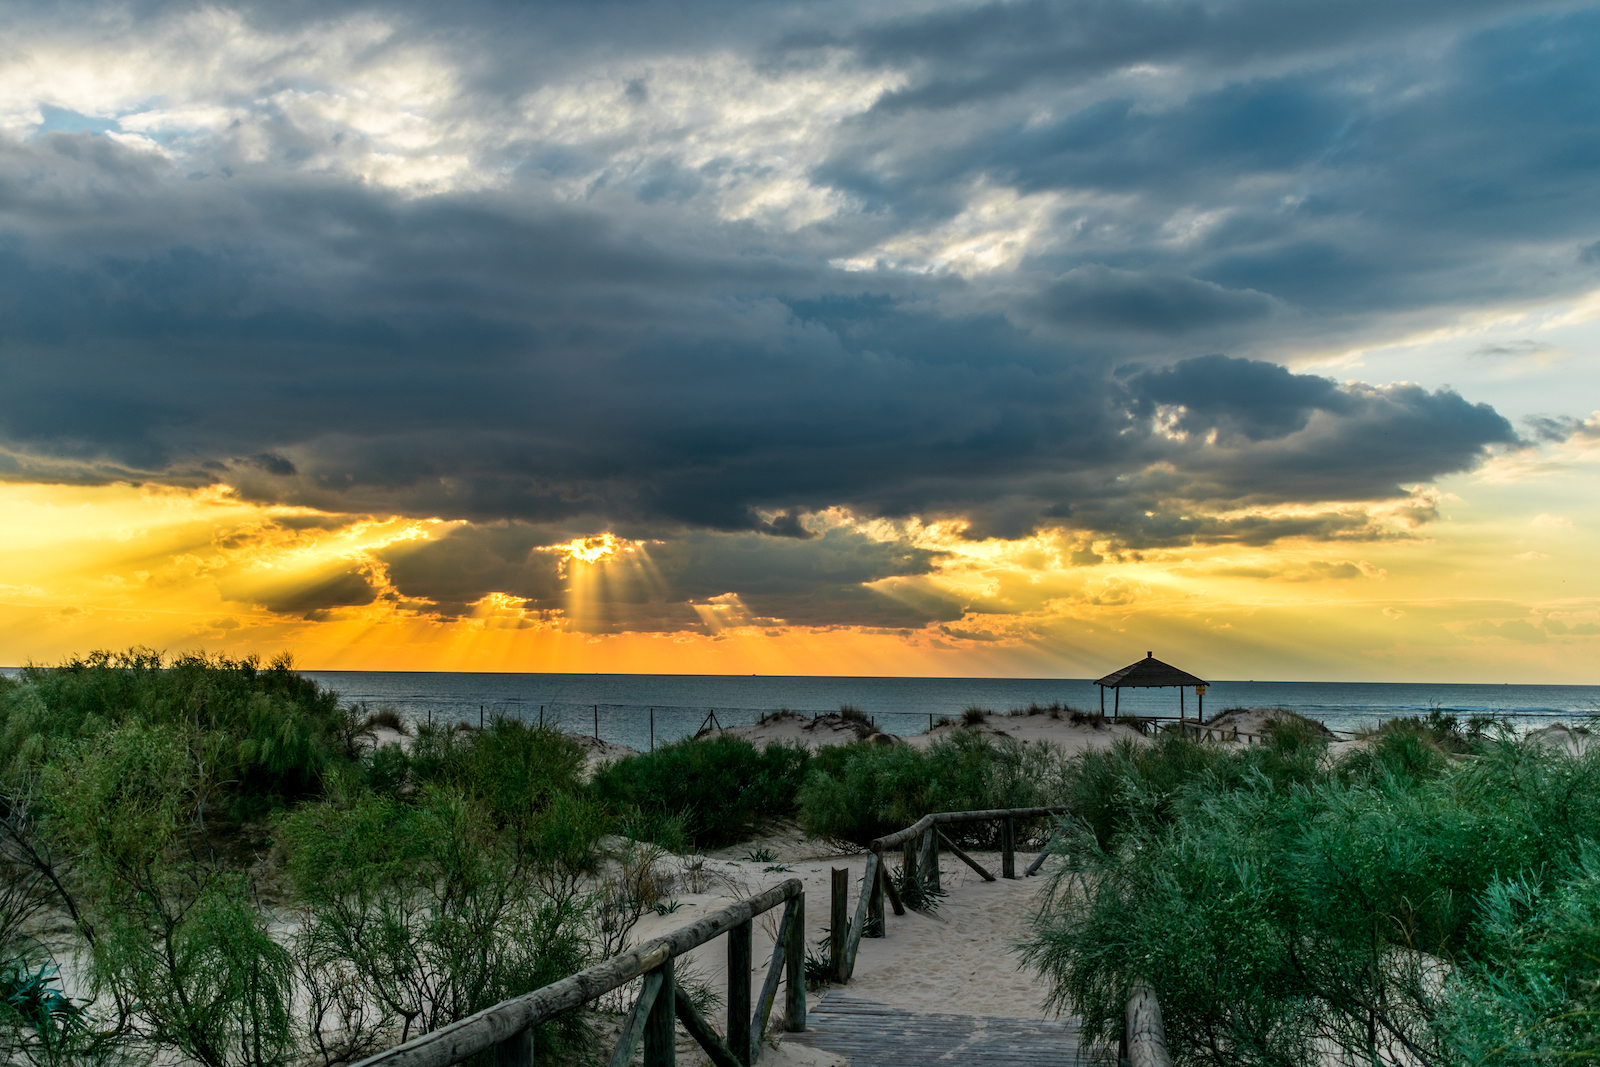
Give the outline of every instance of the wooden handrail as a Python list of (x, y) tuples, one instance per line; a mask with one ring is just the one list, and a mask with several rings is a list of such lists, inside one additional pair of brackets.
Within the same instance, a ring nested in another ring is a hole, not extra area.
[(1168, 1049), (1158, 1001), (1153, 990), (1147, 982), (1137, 980), (1132, 988), (1130, 998), (1126, 1004), (1122, 1052), (1129, 1067), (1172, 1067), (1172, 1060)]
[[(1063, 814), (1068, 809), (1058, 806), (974, 811), (930, 813), (904, 829), (872, 841), (853, 920), (849, 922), (842, 952), (833, 951), (836, 980), (847, 982), (853, 973), (861, 940), (869, 917), (882, 915), (881, 900), (875, 900), (878, 893), (887, 887), (896, 914), (903, 914), (903, 909), (890, 881), (882, 855), (883, 851), (913, 840), (920, 835), (929, 835), (924, 843), (928, 855), (922, 862), (931, 866), (937, 889), (937, 862), (938, 838), (943, 837), (936, 828), (941, 825), (993, 821), (1002, 822), (1003, 877), (1015, 878), (1013, 820)], [(952, 843), (951, 848), (962, 859), (991, 882), (995, 878)], [(1033, 875), (1040, 865), (1037, 859), (1025, 874)], [(838, 907), (845, 908), (845, 901), (841, 898)]]
[(876, 839), (869, 844), (870, 850), (876, 853), (901, 845), (936, 825), (991, 821), (1013, 818), (1034, 818), (1067, 813), (1068, 809), (1061, 806), (934, 813), (925, 816), (912, 825), (894, 833)]
[[(519, 997), (507, 1000), (362, 1061), (356, 1067), (449, 1067), (483, 1051), (513, 1042), (542, 1022), (618, 988), (648, 972), (657, 971), (678, 956), (740, 926), (774, 907), (791, 902), (773, 955), (772, 970), (787, 964), (789, 1029), (804, 1030), (804, 980), (803, 883), (793, 877), (760, 894), (737, 903), (576, 974)], [(768, 1012), (776, 983), (770, 975), (762, 999)], [(519, 1054), (531, 1062), (531, 1040), (522, 1039)], [(759, 1030), (752, 1035), (752, 1055), (761, 1037)]]

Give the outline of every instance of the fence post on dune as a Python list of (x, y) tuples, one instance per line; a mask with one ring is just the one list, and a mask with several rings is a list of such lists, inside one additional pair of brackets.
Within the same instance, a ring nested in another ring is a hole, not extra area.
[(845, 950), (848, 930), (848, 869), (831, 869), (830, 961), (834, 974), (834, 980), (842, 984), (847, 981)]
[(881, 935), (885, 930), (884, 903), (884, 882), (886, 875), (881, 857), (874, 853), (879, 862), (873, 865), (873, 874), (868, 907), (868, 925), (875, 925)]
[[(792, 915), (787, 944), (783, 947), (786, 954), (785, 999), (786, 1027), (791, 1032), (803, 1032), (806, 1028), (806, 983), (804, 969), (806, 947), (805, 920), (805, 896), (803, 892), (792, 901)], [(762, 1035), (756, 1034), (755, 1038), (759, 1040)]]
[(912, 838), (903, 843), (902, 850), (903, 879), (906, 886), (914, 885), (918, 876), (916, 851), (917, 847), (916, 840)]
[(937, 827), (933, 826), (926, 831), (924, 837), (922, 864), (925, 878), (934, 890), (938, 891), (942, 888), (939, 863), (939, 849), (937, 833)]
[(645, 1022), (643, 1067), (675, 1067), (675, 1001), (676, 997), (674, 961), (670, 956), (658, 969), (664, 980)]
[(533, 1067), (534, 1036), (531, 1026), (494, 1045), (493, 1067)]
[(1172, 1067), (1172, 1060), (1168, 1049), (1158, 1001), (1150, 985), (1142, 980), (1133, 983), (1125, 1014), (1124, 1040), (1130, 1067)]
[(1015, 832), (1014, 821), (1010, 816), (1002, 820), (1001, 831), (1002, 861), (1002, 877), (1006, 879), (1016, 879), (1015, 862)]
[(728, 973), (726, 1044), (740, 1062), (748, 1066), (751, 1061), (751, 976), (753, 959), (752, 922), (748, 920), (732, 928), (727, 935), (727, 951)]

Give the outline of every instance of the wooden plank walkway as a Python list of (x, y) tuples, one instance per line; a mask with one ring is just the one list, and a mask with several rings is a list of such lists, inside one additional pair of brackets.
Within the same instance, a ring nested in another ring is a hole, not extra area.
[(783, 1040), (848, 1058), (852, 1067), (919, 1067), (939, 1063), (964, 1064), (970, 1063), (1015, 1064), (1030, 1067), (1082, 1067), (1102, 1061), (1098, 1050), (1080, 1050), (1076, 1019), (1045, 1020), (914, 1012), (844, 995), (832, 989), (808, 1012), (806, 1032), (783, 1034)]

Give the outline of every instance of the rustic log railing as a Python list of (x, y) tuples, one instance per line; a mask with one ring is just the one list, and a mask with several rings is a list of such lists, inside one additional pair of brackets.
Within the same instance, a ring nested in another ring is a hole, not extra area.
[(1148, 983), (1136, 982), (1126, 1006), (1123, 1035), (1118, 1060), (1129, 1067), (1172, 1067), (1158, 1001)]
[[(642, 1039), (645, 1067), (672, 1067), (675, 1061), (674, 1017), (678, 1020), (718, 1067), (751, 1067), (759, 1057), (762, 1039), (775, 1001), (779, 979), (784, 977), (786, 1027), (791, 1031), (805, 1030), (805, 895), (799, 879), (789, 879), (772, 888), (562, 980), (491, 1007), (362, 1061), (357, 1067), (447, 1067), (492, 1048), (496, 1067), (532, 1067), (535, 1026), (644, 976), (642, 992), (624, 1021), (618, 1045), (608, 1062), (611, 1067), (626, 1067)], [(728, 1020), (726, 1037), (719, 1036), (674, 981), (674, 959), (724, 933), (728, 934)], [(751, 1012), (752, 919), (782, 904), (784, 908), (767, 975)]]
[(1247, 744), (1258, 744), (1265, 740), (1265, 735), (1243, 731), (1231, 726), (1214, 727), (1189, 723), (1181, 727), (1185, 736), (1200, 740), (1236, 741), (1242, 738), (1248, 739)]
[[(940, 887), (938, 858), (941, 844), (989, 882), (996, 878), (941, 831), (940, 826), (986, 822), (1000, 822), (1001, 850), (1001, 877), (1015, 880), (1016, 820), (1065, 814), (1064, 806), (932, 813), (906, 828), (872, 841), (853, 919), (848, 924), (848, 932), (841, 935), (839, 918), (847, 913), (847, 883), (836, 882), (833, 905), (833, 963), (836, 982), (848, 982), (853, 973), (861, 939), (869, 922), (882, 923), (884, 895), (888, 897), (895, 915), (905, 915), (905, 908), (890, 878), (883, 857), (884, 852), (898, 846), (903, 848), (902, 862), (908, 878), (915, 878), (918, 871), (925, 871), (934, 888)], [(1049, 838), (1045, 848), (1024, 873), (1025, 878), (1036, 873), (1048, 851)]]
[[(896, 916), (906, 913), (882, 858), (886, 850), (902, 847), (902, 865), (910, 879), (921, 869), (935, 888), (940, 884), (939, 855), (941, 844), (987, 882), (996, 881), (995, 876), (938, 829), (945, 825), (999, 821), (1001, 829), (1001, 877), (1015, 880), (1016, 820), (1065, 814), (1064, 806), (933, 813), (910, 826), (872, 841), (854, 919), (849, 927), (842, 954), (834, 950), (836, 981), (847, 982), (853, 973), (861, 939), (869, 919), (883, 920), (882, 900), (886, 891)], [(1127, 1005), (1118, 1061), (1127, 1067), (1172, 1067), (1157, 999), (1148, 983), (1136, 983)], [(835, 933), (846, 908), (847, 885), (836, 876), (833, 905)], [(1034, 876), (1048, 856), (1050, 845), (1061, 829), (1053, 830), (1023, 876)]]

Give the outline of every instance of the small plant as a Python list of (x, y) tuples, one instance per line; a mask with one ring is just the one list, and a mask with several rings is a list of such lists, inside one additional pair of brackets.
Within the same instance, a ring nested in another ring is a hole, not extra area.
[(771, 849), (764, 847), (748, 850), (744, 857), (744, 861), (755, 863), (777, 863), (778, 857)]
[(820, 955), (807, 952), (804, 966), (805, 980), (808, 989), (817, 989), (832, 982), (835, 976), (834, 966), (827, 942), (823, 942)]
[(87, 1021), (83, 1006), (77, 1004), (59, 988), (59, 979), (56, 967), (46, 964), (33, 968), (22, 958), (14, 960), (0, 972), (0, 997), (13, 1013), (34, 1030), (47, 1048), (59, 1042), (61, 1037), (83, 1027)]
[(971, 706), (962, 711), (962, 724), (969, 727), (980, 726), (986, 722), (990, 712), (985, 709), (975, 706)]
[(937, 718), (935, 725), (937, 727), (955, 725), (955, 720), (948, 716), (942, 715)]
[(653, 909), (658, 915), (663, 916), (675, 913), (681, 906), (680, 902), (675, 898), (668, 900), (657, 901), (653, 906)]
[(785, 864), (773, 864), (763, 868), (764, 873), (791, 873), (795, 870), (793, 866)]
[(403, 735), (407, 735), (411, 732), (392, 705), (381, 705), (377, 711), (368, 715), (363, 725), (363, 729), (370, 730), (377, 728), (383, 728), (393, 730)]
[(691, 893), (706, 893), (713, 883), (712, 873), (705, 868), (705, 857), (697, 854), (682, 861), (681, 878), (684, 887)]
[(876, 728), (870, 717), (860, 709), (850, 704), (841, 704), (839, 712), (840, 719), (852, 727), (858, 739), (865, 739), (876, 733)]
[(935, 911), (947, 893), (942, 888), (936, 887), (931, 877), (920, 872), (914, 877), (908, 877), (904, 867), (897, 867), (892, 877), (895, 888), (903, 904), (910, 909), (925, 912)]

